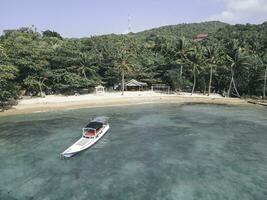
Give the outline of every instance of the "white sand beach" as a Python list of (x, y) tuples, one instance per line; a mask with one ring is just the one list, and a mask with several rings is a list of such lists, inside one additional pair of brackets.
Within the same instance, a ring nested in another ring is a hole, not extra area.
[(115, 106), (126, 105), (142, 104), (149, 103), (204, 103), (227, 104), (248, 104), (245, 100), (233, 98), (225, 98), (218, 94), (211, 94), (210, 96), (199, 94), (182, 93), (166, 94), (158, 93), (151, 91), (139, 91), (135, 92), (126, 92), (122, 96), (121, 92), (117, 92), (98, 94), (89, 94), (73, 96), (53, 95), (48, 95), (43, 98), (40, 97), (26, 98), (19, 100), (18, 105), (14, 106), (10, 109), (0, 113), (0, 115), (13, 115), (27, 113), (44, 112), (49, 111), (69, 109), (73, 109), (91, 107)]

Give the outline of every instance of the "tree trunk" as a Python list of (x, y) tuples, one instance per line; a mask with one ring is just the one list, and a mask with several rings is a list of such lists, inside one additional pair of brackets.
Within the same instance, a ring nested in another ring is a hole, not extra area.
[(38, 81), (39, 89), (40, 93), (40, 97), (43, 97), (42, 86), (42, 82), (40, 81)]
[(122, 95), (124, 95), (124, 70), (122, 70)]
[(180, 69), (180, 92), (182, 89), (182, 81), (183, 83), (182, 78), (183, 70), (183, 66), (181, 64)]
[(240, 95), (236, 87), (235, 81), (234, 80), (234, 76), (233, 79), (233, 85), (238, 97), (240, 98)]
[(180, 71), (180, 80), (182, 78), (183, 68), (183, 66), (181, 64)]
[(194, 65), (193, 71), (194, 81), (192, 90), (191, 95), (194, 93), (196, 82), (196, 73), (195, 72), (196, 70)]
[(267, 65), (265, 71), (264, 81), (263, 94), (263, 99), (267, 98), (266, 97), (266, 89), (267, 75)]
[(85, 71), (83, 69), (83, 74), (85, 79), (87, 79), (87, 77)]
[(207, 90), (206, 86), (206, 82), (204, 78), (203, 82), (204, 84), (204, 89), (203, 93), (205, 96), (206, 93), (206, 88)]
[(229, 87), (228, 91), (227, 96), (230, 97), (230, 94), (233, 81), (233, 73), (232, 75)]
[(208, 92), (208, 96), (210, 96), (211, 88), (212, 79), (213, 75), (213, 67), (211, 64), (210, 73), (209, 85)]
[(234, 72), (232, 67), (231, 69), (231, 73), (232, 75), (230, 84), (228, 92), (228, 97), (230, 97), (230, 94), (232, 85), (233, 83), (233, 85), (238, 97), (240, 97), (239, 93), (236, 87), (236, 85), (234, 79)]

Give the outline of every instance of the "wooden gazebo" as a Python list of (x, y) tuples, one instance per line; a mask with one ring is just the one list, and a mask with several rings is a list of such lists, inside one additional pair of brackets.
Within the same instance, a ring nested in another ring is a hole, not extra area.
[(128, 91), (142, 91), (148, 86), (147, 83), (136, 81), (138, 80), (133, 79), (129, 81), (125, 84), (125, 89)]
[(99, 85), (95, 87), (95, 93), (97, 94), (101, 94), (105, 93), (105, 87), (101, 85)]

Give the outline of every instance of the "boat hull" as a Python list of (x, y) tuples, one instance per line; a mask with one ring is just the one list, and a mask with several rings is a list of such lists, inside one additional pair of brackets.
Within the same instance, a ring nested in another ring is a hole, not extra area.
[(101, 131), (97, 136), (98, 137), (90, 138), (86, 138), (82, 137), (71, 146), (62, 153), (61, 154), (62, 156), (67, 157), (71, 157), (76, 154), (87, 149), (91, 147), (96, 143), (106, 134), (109, 129), (109, 124), (106, 124)]

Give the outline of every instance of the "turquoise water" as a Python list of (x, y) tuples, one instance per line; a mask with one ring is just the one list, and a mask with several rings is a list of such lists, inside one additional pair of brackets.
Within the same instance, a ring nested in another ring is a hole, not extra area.
[[(147, 105), (73, 110), (6, 117), (0, 117), (0, 200), (15, 200), (34, 199), (38, 200), (59, 199), (125, 200), (138, 199), (147, 200), (151, 199), (200, 200), (267, 200), (267, 109), (262, 107), (202, 105), (161, 105), (153, 104)], [(80, 137), (82, 128), (90, 118), (98, 115), (104, 115), (110, 118), (111, 129), (94, 147), (77, 155), (70, 159), (60, 159), (59, 154)]]

